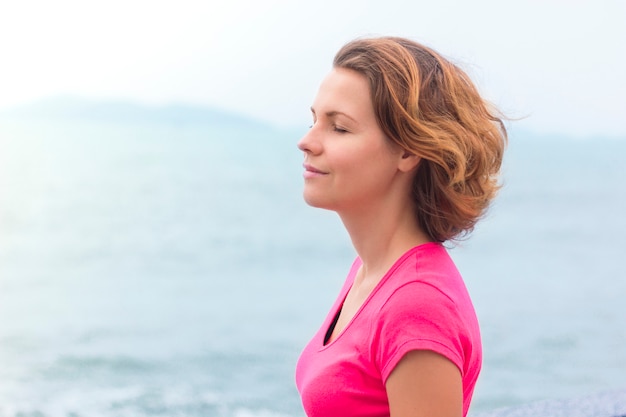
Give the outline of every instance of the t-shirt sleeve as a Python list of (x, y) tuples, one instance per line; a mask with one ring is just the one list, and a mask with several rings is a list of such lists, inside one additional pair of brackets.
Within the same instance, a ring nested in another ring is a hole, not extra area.
[(464, 340), (466, 340), (463, 319), (455, 303), (445, 294), (428, 283), (412, 282), (404, 285), (396, 290), (389, 298), (381, 310), (372, 341), (375, 354), (375, 359), (381, 373), (382, 379), (385, 384), (389, 375), (406, 353), (416, 350), (426, 350), (433, 351), (445, 357), (454, 363), (464, 373)]

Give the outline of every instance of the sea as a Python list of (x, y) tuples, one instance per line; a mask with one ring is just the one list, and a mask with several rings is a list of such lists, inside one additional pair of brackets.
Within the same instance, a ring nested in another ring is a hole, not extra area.
[[(293, 378), (298, 354), (321, 323), (342, 284), (355, 255), (337, 214), (308, 207), (302, 200), (302, 156), (295, 144), (307, 127), (289, 129), (213, 118), (211, 122), (79, 117), (0, 117), (0, 417), (110, 417), (173, 416), (266, 417), (304, 416)], [(626, 150), (626, 139), (574, 138), (518, 131), (513, 124), (503, 171), (503, 187), (496, 202), (471, 236), (449, 247), (449, 251), (464, 276), (481, 322), (485, 362), (469, 415), (476, 416), (491, 410), (550, 399), (564, 399), (626, 388)]]

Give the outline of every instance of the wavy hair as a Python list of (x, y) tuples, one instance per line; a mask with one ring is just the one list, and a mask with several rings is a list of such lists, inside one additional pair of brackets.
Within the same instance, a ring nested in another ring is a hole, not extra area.
[(470, 233), (478, 220), (482, 217), (500, 187), (498, 177), (507, 140), (507, 134), (501, 114), (481, 97), (476, 88), (465, 72), (433, 50), (408, 39), (392, 37), (356, 39), (343, 46), (335, 56), (333, 67), (353, 70), (365, 76), (368, 80), (377, 121), (388, 139), (404, 150), (421, 158), (412, 183), (412, 197), (418, 224), (431, 239), (441, 242), (458, 239)]

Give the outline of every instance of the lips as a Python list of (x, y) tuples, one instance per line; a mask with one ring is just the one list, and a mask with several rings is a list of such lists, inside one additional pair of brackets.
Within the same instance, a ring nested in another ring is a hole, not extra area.
[(303, 164), (303, 166), (305, 170), (303, 174), (304, 178), (312, 178), (329, 174), (309, 164)]
[(322, 171), (318, 169), (311, 165), (307, 164), (303, 164), (303, 166), (307, 172), (311, 172), (317, 174), (327, 174), (327, 172)]

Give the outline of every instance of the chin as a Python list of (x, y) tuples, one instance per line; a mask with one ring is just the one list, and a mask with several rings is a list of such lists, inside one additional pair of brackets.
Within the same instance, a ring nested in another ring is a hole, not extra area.
[(311, 193), (307, 193), (305, 189), (303, 194), (303, 198), (306, 203), (310, 206), (315, 208), (319, 208), (323, 209), (332, 210), (332, 208), (330, 204), (322, 198)]
[(306, 195), (306, 194), (307, 193), (303, 194), (303, 198), (306, 204), (312, 207), (318, 208), (322, 208), (316, 198), (311, 198), (311, 197)]

